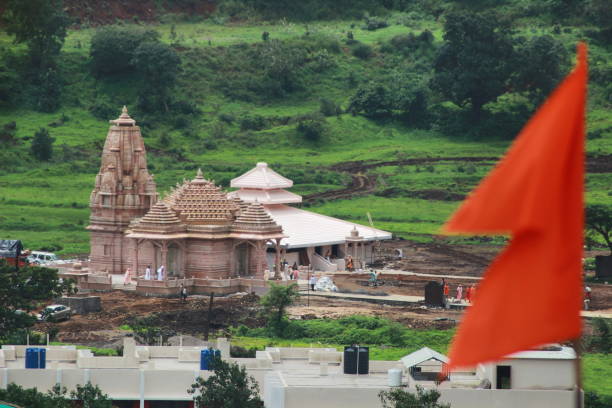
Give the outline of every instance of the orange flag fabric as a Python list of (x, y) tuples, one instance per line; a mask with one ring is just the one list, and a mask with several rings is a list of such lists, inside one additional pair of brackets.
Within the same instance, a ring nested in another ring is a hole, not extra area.
[(459, 233), (511, 235), (509, 244), (490, 266), (480, 284), (472, 307), (466, 312), (450, 348), (448, 370), (459, 367), (472, 367), (479, 363), (497, 361), (510, 354), (545, 344), (575, 338), (581, 334), (582, 281), (583, 213), (584, 136), (587, 72), (586, 45), (581, 43), (578, 47), (578, 62), (576, 67), (539, 109), (522, 130), (506, 155), (465, 201), (443, 228), (445, 233)]

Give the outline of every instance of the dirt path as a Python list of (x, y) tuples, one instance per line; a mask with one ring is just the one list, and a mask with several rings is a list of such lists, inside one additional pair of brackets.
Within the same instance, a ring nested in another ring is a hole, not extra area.
[[(488, 156), (468, 157), (442, 157), (420, 158), (374, 162), (355, 161), (338, 163), (329, 167), (330, 170), (347, 173), (352, 177), (351, 184), (346, 188), (315, 193), (303, 196), (303, 202), (312, 202), (320, 199), (331, 200), (344, 199), (369, 194), (376, 189), (376, 177), (367, 173), (368, 170), (384, 166), (417, 165), (451, 161), (488, 165), (498, 161), (500, 157)], [(587, 156), (587, 171), (591, 173), (605, 173), (612, 172), (612, 155)], [(458, 201), (464, 199), (464, 194), (452, 194), (439, 190), (420, 190), (412, 192), (415, 198)], [(394, 191), (390, 190), (386, 193), (392, 195)]]

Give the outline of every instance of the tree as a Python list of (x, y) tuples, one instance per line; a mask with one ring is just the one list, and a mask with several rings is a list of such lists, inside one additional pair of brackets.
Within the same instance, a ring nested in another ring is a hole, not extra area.
[(90, 56), (91, 58), (91, 67), (94, 73), (99, 76), (113, 74), (120, 74), (134, 71), (133, 58), (136, 50), (143, 42), (159, 42), (159, 33), (153, 30), (146, 30), (142, 28), (111, 26), (107, 26), (96, 30), (91, 40)]
[(93, 386), (91, 382), (88, 382), (85, 386), (77, 385), (76, 390), (71, 392), (71, 398), (82, 402), (82, 408), (111, 408), (113, 407), (111, 399), (107, 395), (103, 393), (97, 385)]
[(591, 231), (600, 234), (606, 243), (612, 255), (612, 207), (600, 204), (586, 205), (586, 228)]
[(294, 283), (288, 286), (271, 284), (270, 290), (267, 295), (263, 296), (260, 301), (260, 303), (263, 307), (262, 316), (266, 319), (267, 325), (274, 335), (281, 336), (284, 328), (287, 322), (286, 315), (286, 308), (291, 305), (299, 298), (298, 285)]
[(70, 21), (63, 8), (63, 0), (10, 0), (5, 13), (6, 29), (8, 34), (14, 35), (16, 43), (26, 43), (33, 67), (38, 71), (43, 71), (55, 65), (55, 57), (59, 54), (65, 39)]
[(568, 55), (565, 49), (561, 43), (550, 36), (546, 35), (542, 36), (537, 36), (525, 41), (518, 47), (516, 55), (516, 65), (515, 76), (513, 81), (518, 90), (527, 91), (533, 96), (536, 102), (541, 102), (549, 94), (562, 78), (564, 74), (564, 68), (568, 61)]
[(259, 389), (257, 383), (253, 377), (248, 375), (245, 368), (234, 363), (229, 363), (224, 361), (219, 358), (213, 358), (211, 362), (212, 369), (215, 373), (205, 380), (200, 377), (197, 378), (195, 382), (187, 392), (193, 394), (195, 403), (197, 408), (264, 408), (263, 402), (259, 397)]
[(437, 390), (433, 389), (426, 391), (422, 387), (417, 385), (416, 390), (416, 395), (399, 388), (394, 388), (389, 391), (381, 391), (378, 395), (381, 401), (383, 408), (450, 408), (450, 404), (438, 403), (438, 401), (440, 394)]
[(29, 266), (15, 270), (14, 266), (0, 260), (0, 298), (0, 341), (11, 336), (16, 330), (29, 327), (35, 322), (35, 318), (27, 313), (33, 310), (38, 302), (60, 296), (64, 293), (72, 291), (72, 280), (60, 282), (56, 270), (43, 267)]
[(284, 96), (285, 93), (293, 92), (301, 87), (300, 80), (301, 66), (304, 62), (306, 57), (305, 51), (301, 48), (289, 46), (278, 40), (269, 40), (262, 44), (260, 57), (266, 78), (267, 89), (264, 88), (270, 96)]
[(461, 108), (469, 104), (471, 108), (473, 121), (477, 121), (480, 117), (483, 105), (493, 100), (505, 91), (506, 84), (512, 70), (510, 62), (514, 56), (512, 39), (508, 28), (499, 22), (494, 16), (464, 12), (456, 12), (448, 15), (444, 27), (444, 44), (439, 50), (434, 62), (434, 69), (435, 73), (432, 82), (432, 87)]
[(39, 160), (47, 161), (51, 159), (53, 152), (53, 145), (55, 138), (51, 137), (47, 129), (45, 128), (40, 128), (39, 132), (36, 132), (33, 139), (31, 143), (31, 152), (34, 157)]
[(311, 118), (300, 120), (298, 124), (297, 129), (307, 140), (314, 141), (319, 141), (325, 132), (325, 118), (320, 116), (316, 116)]
[(47, 393), (41, 393), (35, 388), (25, 389), (20, 386), (10, 382), (5, 389), (0, 389), (0, 401), (3, 401), (19, 405), (25, 407), (48, 408), (70, 408), (72, 405), (69, 400), (65, 396), (66, 390), (57, 386)]
[(152, 111), (160, 110), (162, 107), (167, 113), (170, 103), (170, 93), (176, 82), (180, 68), (181, 60), (177, 53), (169, 46), (165, 44), (157, 42), (143, 42), (134, 52), (132, 63), (141, 75), (143, 80), (143, 86), (139, 93), (141, 105), (145, 110)]

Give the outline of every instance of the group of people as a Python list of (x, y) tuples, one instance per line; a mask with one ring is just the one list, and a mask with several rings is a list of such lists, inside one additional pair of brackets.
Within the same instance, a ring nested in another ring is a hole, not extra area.
[[(160, 281), (164, 280), (165, 272), (165, 267), (162, 265), (157, 269), (155, 279)], [(128, 285), (132, 283), (132, 273), (130, 268), (128, 267), (124, 275), (124, 285)], [(152, 270), (149, 264), (145, 269), (144, 280), (153, 280)]]
[(476, 293), (476, 289), (475, 285), (467, 286), (464, 291), (463, 285), (459, 284), (456, 289), (456, 293), (454, 299), (450, 294), (450, 287), (443, 278), (442, 286), (443, 284), (443, 290), (444, 298), (452, 301), (453, 299), (457, 302), (460, 302), (464, 300), (468, 303), (473, 303)]

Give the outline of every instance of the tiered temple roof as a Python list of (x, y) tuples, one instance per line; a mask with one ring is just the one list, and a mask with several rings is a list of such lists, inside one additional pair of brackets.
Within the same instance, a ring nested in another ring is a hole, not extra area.
[(165, 202), (159, 200), (145, 216), (137, 220), (130, 228), (135, 232), (171, 233), (181, 232), (185, 229), (175, 212), (171, 210)]
[(195, 179), (185, 182), (171, 193), (164, 201), (176, 212), (181, 220), (189, 224), (200, 224), (229, 223), (233, 221), (235, 214), (240, 208), (234, 201), (228, 198), (226, 193), (222, 191), (220, 187), (216, 186), (213, 182), (205, 179), (199, 169)]
[(251, 203), (257, 201), (265, 205), (273, 204), (302, 203), (302, 197), (298, 195), (284, 190), (293, 186), (293, 181), (282, 176), (268, 167), (267, 163), (263, 162), (259, 162), (255, 167), (244, 174), (231, 180), (231, 187), (240, 189), (229, 194), (232, 197), (238, 197), (244, 201)]
[(234, 231), (242, 230), (251, 231), (256, 230), (270, 232), (281, 232), (282, 228), (271, 218), (261, 203), (256, 202), (249, 205), (247, 209), (238, 216), (234, 223), (233, 228)]

